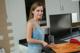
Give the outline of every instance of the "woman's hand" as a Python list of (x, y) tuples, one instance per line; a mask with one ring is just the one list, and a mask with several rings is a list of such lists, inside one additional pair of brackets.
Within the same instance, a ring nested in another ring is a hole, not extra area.
[(48, 45), (48, 43), (44, 41), (42, 41), (42, 44), (44, 47)]

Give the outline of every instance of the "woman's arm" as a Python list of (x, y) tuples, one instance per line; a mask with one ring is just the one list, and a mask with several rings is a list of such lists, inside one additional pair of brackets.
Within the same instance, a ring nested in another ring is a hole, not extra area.
[(39, 43), (44, 45), (42, 46), (46, 46), (48, 44), (44, 41), (39, 40), (35, 39), (32, 39), (32, 35), (33, 27), (34, 27), (32, 23), (30, 22), (28, 22), (27, 27), (27, 34), (26, 39), (27, 37), (27, 42), (32, 43)]

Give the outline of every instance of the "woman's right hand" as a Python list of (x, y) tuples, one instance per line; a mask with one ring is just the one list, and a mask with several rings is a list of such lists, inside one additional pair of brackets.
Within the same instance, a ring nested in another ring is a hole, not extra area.
[(44, 47), (48, 45), (48, 43), (44, 41), (42, 41), (42, 44)]

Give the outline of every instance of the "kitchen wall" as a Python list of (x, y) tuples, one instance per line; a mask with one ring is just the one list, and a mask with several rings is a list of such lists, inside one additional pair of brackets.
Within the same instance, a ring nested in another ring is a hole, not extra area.
[[(6, 5), (7, 17), (8, 17), (7, 22), (11, 22), (12, 23), (12, 27), (13, 33), (12, 34), (14, 38), (15, 45), (16, 47), (19, 42), (19, 40), (25, 38), (26, 28), (26, 15), (25, 6), (25, 2), (24, 1), (26, 0), (5, 0), (6, 2), (5, 1)], [(16, 53), (20, 52), (18, 50), (18, 47), (15, 52)]]

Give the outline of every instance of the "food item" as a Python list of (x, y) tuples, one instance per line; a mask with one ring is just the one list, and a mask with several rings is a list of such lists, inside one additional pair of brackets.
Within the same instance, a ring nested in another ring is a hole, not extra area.
[(70, 43), (72, 43), (79, 44), (80, 46), (80, 41), (74, 38), (72, 38), (71, 40), (70, 38)]

